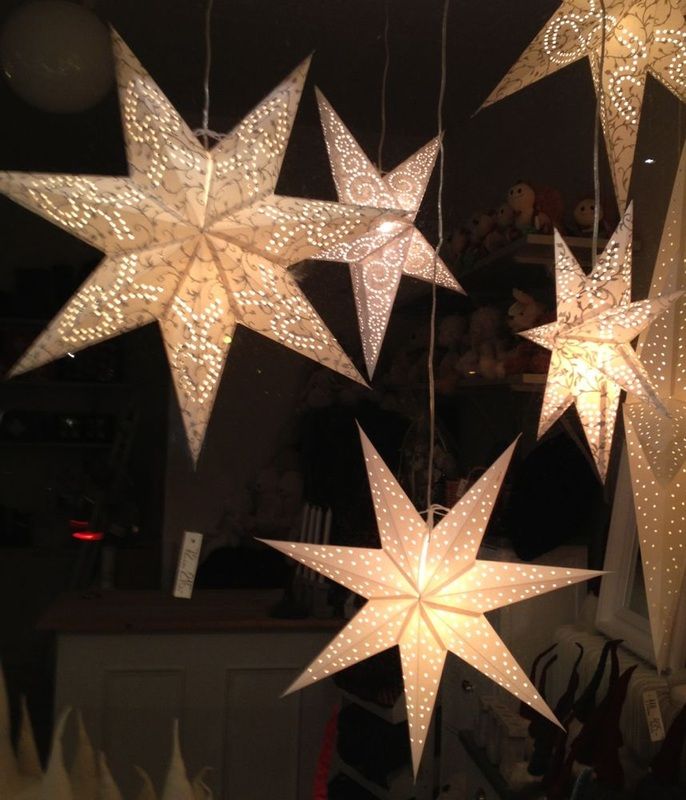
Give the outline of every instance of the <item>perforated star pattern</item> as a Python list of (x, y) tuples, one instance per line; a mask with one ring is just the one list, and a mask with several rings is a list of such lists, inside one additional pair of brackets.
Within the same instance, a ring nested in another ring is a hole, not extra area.
[[(677, 610), (686, 572), (686, 416), (686, 301), (682, 298), (644, 331), (639, 340), (637, 352), (649, 369), (659, 396), (669, 412), (669, 417), (658, 414), (651, 405), (631, 395), (624, 406), (625, 426), (637, 524), (654, 650), (658, 667), (681, 667), (680, 663), (668, 664)], [(650, 292), (651, 297), (686, 290), (686, 228), (683, 223), (686, 200), (686, 148), (681, 158), (664, 227)]]
[(277, 196), (274, 191), (308, 69), (305, 61), (210, 152), (204, 148), (119, 37), (113, 34), (120, 101), (130, 175), (126, 177), (55, 175), (7, 172), (0, 174), (0, 192), (103, 251), (106, 257), (14, 368), (16, 375), (92, 344), (158, 320), (165, 344), (192, 455), (199, 455), (223, 368), (238, 323), (362, 383), (362, 378), (299, 289), (287, 266), (366, 232), (381, 213), (378, 209)]
[(646, 78), (648, 72), (661, 82), (682, 101), (686, 101), (686, 29), (683, 0), (606, 0), (604, 70), (600, 75), (600, 63), (602, 40), (602, 8), (600, 0), (563, 0), (560, 7), (484, 103), (489, 105), (581, 58), (589, 57), (596, 92), (601, 94), (601, 115), (616, 195), (621, 211), (626, 207)]
[(477, 553), (516, 443), (493, 464), (431, 532), (364, 434), (360, 431), (382, 547), (375, 549), (270, 541), (266, 543), (367, 599), (367, 603), (287, 691), (294, 691), (399, 644), (403, 673), (413, 766), (417, 774), (432, 715), (446, 654), (450, 651), (553, 721), (555, 717), (484, 616), (485, 612), (599, 575), (593, 571), (478, 560)]
[(559, 233), (555, 232), (555, 256), (557, 311), (557, 321), (519, 334), (552, 351), (538, 432), (542, 436), (571, 404), (575, 404), (600, 476), (605, 479), (621, 390), (631, 392), (664, 414), (666, 409), (647, 373), (632, 347), (630, 342), (674, 301), (678, 295), (662, 296), (631, 303), (631, 268), (632, 208), (631, 204), (590, 274), (586, 276)]
[(436, 257), (434, 250), (413, 223), (423, 198), (438, 153), (439, 139), (435, 138), (393, 170), (382, 177), (323, 95), (318, 91), (319, 108), (327, 148), (339, 199), (346, 203), (385, 209), (398, 209), (395, 216), (388, 215), (369, 232), (349, 243), (345, 242), (318, 254), (317, 258), (350, 262), (350, 271), (364, 356), (369, 376), (373, 376), (385, 335), (401, 276), (408, 275), (429, 282), (435, 280), (437, 285), (459, 292), (463, 291), (442, 260)]

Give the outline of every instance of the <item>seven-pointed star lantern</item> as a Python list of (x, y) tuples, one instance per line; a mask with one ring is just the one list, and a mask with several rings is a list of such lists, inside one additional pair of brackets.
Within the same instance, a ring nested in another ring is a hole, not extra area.
[(381, 549), (268, 541), (266, 543), (367, 599), (367, 603), (288, 690), (293, 691), (399, 644), (403, 674), (413, 766), (417, 774), (447, 652), (453, 653), (556, 723), (555, 717), (489, 623), (483, 613), (599, 575), (594, 571), (479, 560), (476, 556), (515, 446), (516, 441), (481, 477), (431, 532), (364, 434), (360, 432), (381, 542)]
[[(635, 509), (654, 650), (658, 667), (682, 665), (669, 663), (670, 648), (675, 632), (675, 620), (686, 571), (686, 400), (686, 299), (682, 298), (646, 329), (639, 339), (637, 352), (649, 369), (658, 393), (669, 412), (669, 417), (658, 414), (652, 406), (630, 395), (624, 406), (624, 418)], [(683, 218), (686, 201), (686, 148), (683, 149), (661, 240), (649, 297), (686, 289), (686, 228)]]
[(286, 267), (322, 249), (361, 235), (383, 213), (377, 209), (278, 196), (274, 192), (307, 72), (307, 62), (301, 65), (209, 152), (204, 148), (119, 37), (112, 33), (129, 172), (127, 177), (54, 175), (10, 172), (0, 174), (0, 192), (103, 251), (107, 256), (14, 368), (14, 375), (158, 319), (166, 349), (192, 455), (197, 460), (236, 325), (241, 324), (359, 382), (364, 381), (298, 287)]
[(666, 410), (647, 373), (631, 345), (631, 341), (678, 298), (678, 293), (631, 303), (631, 268), (632, 208), (631, 204), (589, 276), (584, 273), (559, 233), (555, 231), (555, 254), (557, 317), (555, 322), (519, 333), (552, 351), (538, 431), (539, 436), (543, 435), (571, 404), (575, 404), (601, 479), (605, 480), (620, 396), (622, 388), (666, 414)]
[(320, 114), (327, 148), (339, 200), (346, 203), (385, 209), (398, 209), (396, 216), (388, 215), (371, 230), (350, 243), (344, 242), (317, 254), (317, 258), (350, 262), (350, 271), (364, 356), (369, 378), (373, 376), (402, 274), (431, 282), (454, 291), (463, 291), (447, 267), (413, 223), (423, 198), (438, 153), (439, 139), (435, 138), (393, 170), (382, 176), (366, 155), (323, 95), (317, 91)]
[(602, 77), (600, 71), (602, 40), (602, 8), (600, 0), (563, 0), (562, 4), (484, 103), (489, 105), (581, 58), (589, 57), (596, 92), (601, 98), (601, 116), (617, 200), (622, 211), (626, 207), (647, 72), (653, 75), (681, 100), (686, 102), (686, 29), (683, 0), (606, 0), (604, 64)]

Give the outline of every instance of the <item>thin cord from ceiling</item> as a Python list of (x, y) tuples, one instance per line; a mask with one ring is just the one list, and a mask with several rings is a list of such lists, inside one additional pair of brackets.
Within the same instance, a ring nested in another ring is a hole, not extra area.
[(386, 134), (386, 104), (387, 84), (390, 62), (389, 35), (389, 0), (386, 0), (385, 5), (384, 45), (385, 60), (382, 78), (381, 93), (381, 119), (380, 134), (377, 157), (377, 164), (379, 172), (383, 175), (383, 151)]
[(210, 77), (212, 57), (211, 26), (211, 19), (213, 4), (214, 0), (207, 0), (205, 12), (204, 37), (205, 49), (205, 62), (203, 80), (203, 92), (204, 98), (202, 114), (202, 126), (194, 131), (196, 136), (202, 137), (205, 149), (208, 149), (210, 139), (218, 141), (224, 136), (209, 128), (210, 96)]
[(433, 268), (433, 277), (431, 287), (431, 306), (428, 355), (427, 362), (429, 413), (429, 438), (427, 480), (427, 520), (430, 533), (433, 527), (433, 519), (436, 508), (433, 503), (433, 482), (436, 417), (435, 406), (435, 380), (434, 367), (436, 332), (437, 294), (436, 280), (439, 254), (444, 243), (443, 197), (445, 172), (444, 107), (447, 77), (447, 25), (450, 0), (444, 0), (441, 28), (441, 76), (437, 112), (437, 125), (439, 141), (439, 181), (437, 206), (438, 240), (434, 253)]
[(604, 73), (606, 38), (606, 11), (605, 0), (599, 0), (601, 12), (601, 47), (598, 68), (598, 84), (596, 89), (597, 95), (594, 129), (593, 156), (594, 205), (593, 227), (591, 257), (591, 266), (595, 269), (597, 255), (600, 219), (600, 188), (599, 165), (600, 136), (601, 120), (604, 111), (603, 98), (604, 94), (602, 85)]

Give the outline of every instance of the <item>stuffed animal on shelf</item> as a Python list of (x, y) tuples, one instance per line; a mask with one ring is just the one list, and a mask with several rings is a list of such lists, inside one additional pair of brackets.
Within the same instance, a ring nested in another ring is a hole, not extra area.
[[(593, 235), (593, 231), (595, 207), (595, 200), (590, 197), (585, 197), (580, 200), (573, 209), (573, 223), (570, 227), (570, 233), (577, 236), (588, 237)], [(599, 211), (599, 235), (605, 237), (609, 236), (610, 230), (604, 217), (604, 210), (602, 204), (599, 203), (598, 207)]]
[(521, 234), (515, 226), (515, 212), (513, 208), (508, 202), (504, 202), (496, 209), (496, 226), (505, 243), (512, 241)]
[(481, 306), (472, 313), (469, 324), (469, 348), (463, 353), (458, 362), (459, 370), (463, 376), (470, 377), (477, 375), (490, 380), (498, 379), (504, 377), (504, 360), (507, 347), (504, 332), (503, 315), (497, 308), (490, 306)]
[(470, 233), (466, 226), (460, 226), (453, 231), (448, 240), (447, 255), (447, 259), (453, 266), (464, 266), (464, 259), (470, 243)]
[(496, 228), (495, 212), (491, 211), (477, 211), (471, 217), (468, 223), (469, 239), (469, 250), (476, 260), (492, 252), (501, 245), (501, 237)]
[(541, 187), (537, 190), (530, 184), (525, 181), (520, 180), (510, 187), (507, 197), (507, 202), (514, 212), (514, 225), (522, 236), (530, 233), (551, 234), (554, 227), (560, 228), (562, 223), (563, 209), (563, 203), (561, 195), (558, 191), (549, 187)]
[[(507, 352), (504, 361), (504, 371), (506, 375), (513, 375), (527, 373), (545, 373), (548, 368), (550, 357), (549, 352), (529, 340), (517, 336), (512, 346)], [(514, 288), (513, 295), (515, 302), (508, 308), (507, 324), (510, 331), (515, 334), (553, 320), (554, 316), (544, 305), (532, 296), (521, 290)]]

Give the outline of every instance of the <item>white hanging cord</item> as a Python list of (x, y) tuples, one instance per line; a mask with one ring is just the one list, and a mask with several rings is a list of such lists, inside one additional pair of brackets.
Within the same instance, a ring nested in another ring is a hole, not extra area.
[(598, 244), (600, 217), (600, 188), (599, 165), (600, 135), (601, 120), (603, 112), (603, 83), (606, 39), (606, 11), (605, 0), (599, 0), (601, 12), (601, 47), (598, 68), (598, 80), (594, 132), (593, 155), (594, 201), (594, 210), (591, 261), (591, 267), (594, 268), (596, 264)]
[(217, 141), (223, 138), (221, 134), (209, 129), (210, 89), (209, 85), (212, 55), (211, 36), (211, 15), (214, 0), (207, 0), (205, 16), (205, 26), (204, 30), (205, 46), (205, 65), (203, 83), (204, 101), (202, 115), (202, 126), (194, 131), (195, 135), (203, 138), (204, 147), (208, 149), (210, 139)]
[(385, 60), (382, 78), (381, 95), (381, 119), (380, 134), (377, 157), (377, 164), (379, 172), (383, 175), (383, 166), (382, 162), (383, 150), (386, 134), (386, 103), (387, 83), (390, 61), (389, 38), (389, 0), (386, 0), (385, 9), (384, 44)]
[(427, 480), (427, 520), (429, 532), (433, 529), (433, 520), (435, 508), (432, 502), (432, 493), (435, 439), (435, 386), (434, 363), (436, 331), (437, 294), (436, 282), (439, 255), (444, 243), (443, 199), (445, 164), (444, 129), (443, 114), (447, 75), (447, 24), (450, 0), (444, 0), (441, 33), (441, 77), (437, 113), (437, 125), (439, 140), (439, 180), (437, 210), (438, 220), (438, 241), (434, 252), (433, 269), (433, 277), (431, 287), (431, 307), (427, 371), (428, 375), (429, 423), (429, 438)]

